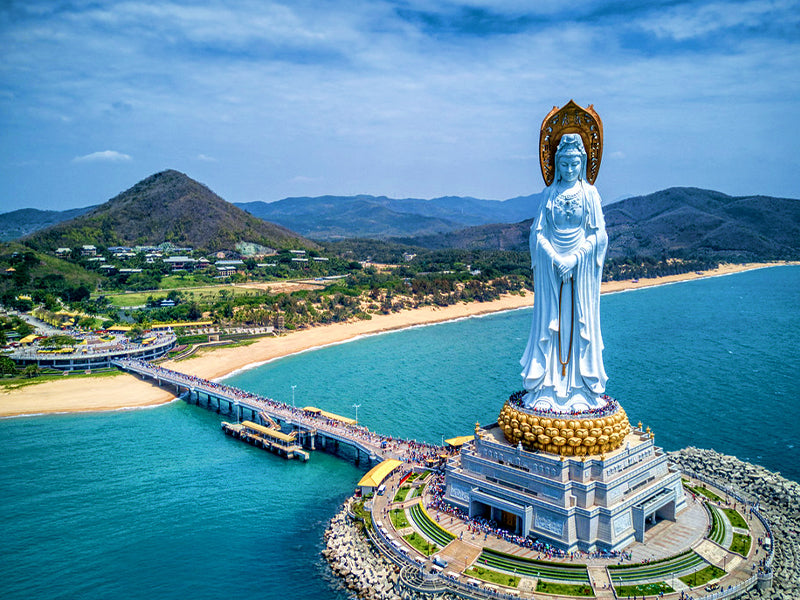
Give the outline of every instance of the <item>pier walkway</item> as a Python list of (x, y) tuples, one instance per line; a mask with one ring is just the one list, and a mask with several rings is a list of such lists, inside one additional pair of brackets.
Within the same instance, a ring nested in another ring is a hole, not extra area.
[(235, 415), (240, 422), (249, 416), (255, 422), (269, 425), (270, 419), (282, 428), (297, 432), (297, 438), (305, 448), (335, 450), (341, 445), (353, 448), (356, 462), (366, 459), (373, 464), (389, 458), (424, 465), (429, 460), (435, 460), (448, 451), (439, 446), (386, 436), (375, 433), (362, 426), (351, 424), (322, 413), (306, 411), (235, 387), (182, 373), (139, 360), (127, 359), (114, 361), (114, 365), (122, 370), (153, 381), (160, 386), (166, 385), (175, 387), (177, 394), (186, 393), (188, 402), (196, 400), (199, 405), (203, 396), (207, 408)]

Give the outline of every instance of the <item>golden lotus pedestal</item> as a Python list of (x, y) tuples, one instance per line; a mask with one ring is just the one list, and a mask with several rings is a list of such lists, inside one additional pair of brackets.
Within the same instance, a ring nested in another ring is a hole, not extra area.
[(603, 455), (620, 447), (631, 429), (627, 416), (623, 408), (616, 401), (601, 415), (589, 412), (572, 414), (543, 413), (539, 411), (524, 408), (507, 401), (504, 405), (498, 418), (498, 425), (502, 429), (505, 439), (513, 445), (521, 444), (525, 449), (541, 451), (563, 456), (577, 456)]

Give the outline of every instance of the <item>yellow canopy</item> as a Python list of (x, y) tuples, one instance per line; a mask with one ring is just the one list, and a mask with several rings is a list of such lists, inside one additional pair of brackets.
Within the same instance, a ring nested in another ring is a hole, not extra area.
[(126, 332), (131, 330), (133, 328), (125, 326), (117, 325), (108, 328), (107, 331), (114, 332)]
[(29, 344), (34, 342), (39, 336), (36, 334), (30, 334), (20, 339), (19, 342), (21, 344)]
[(459, 447), (468, 442), (474, 440), (474, 435), (464, 436), (456, 437), (445, 440), (446, 444), (453, 447)]
[(374, 467), (359, 481), (358, 486), (378, 487), (402, 462), (395, 459), (388, 459), (383, 461)]
[(242, 425), (246, 428), (251, 429), (263, 435), (277, 439), (287, 443), (295, 441), (296, 433), (286, 434), (277, 430), (268, 428), (250, 421), (242, 421)]
[(202, 326), (206, 326), (213, 325), (214, 321), (207, 321), (178, 322), (170, 322), (160, 323), (152, 325), (151, 329), (162, 329), (170, 327), (183, 327)]
[(334, 413), (328, 412), (312, 406), (308, 406), (303, 408), (304, 411), (319, 415), (342, 422), (346, 424), (353, 425), (357, 424), (357, 420), (349, 418)]

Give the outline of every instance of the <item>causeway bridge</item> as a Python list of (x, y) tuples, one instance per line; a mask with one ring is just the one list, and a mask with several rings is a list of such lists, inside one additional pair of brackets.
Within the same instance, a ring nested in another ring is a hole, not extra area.
[(174, 387), (178, 396), (185, 394), (187, 401), (220, 413), (232, 414), (239, 421), (246, 419), (268, 426), (278, 426), (281, 430), (297, 432), (297, 440), (306, 448), (313, 450), (320, 449), (335, 453), (342, 447), (350, 448), (354, 453), (354, 459), (357, 464), (364, 460), (371, 464), (388, 459), (395, 459), (410, 463), (423, 463), (427, 458), (435, 459), (445, 450), (441, 447), (381, 435), (370, 431), (365, 427), (339, 419), (322, 411), (310, 412), (228, 385), (189, 375), (140, 360), (125, 359), (113, 361), (113, 365), (122, 370), (152, 381), (158, 385)]

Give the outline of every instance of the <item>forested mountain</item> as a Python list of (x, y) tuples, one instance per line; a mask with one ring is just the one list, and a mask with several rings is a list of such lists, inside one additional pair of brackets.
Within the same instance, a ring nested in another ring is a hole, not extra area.
[(259, 202), (239, 203), (235, 204), (255, 216), (281, 225), (313, 239), (330, 240), (354, 237), (381, 239), (435, 234), (458, 230), (464, 227), (492, 223), (512, 223), (530, 216), (538, 204), (539, 194), (500, 201), (451, 196), (427, 200), (410, 198), (398, 199), (365, 195), (353, 196), (333, 196), (288, 198), (271, 203)]
[(169, 170), (148, 177), (109, 201), (91, 209), (88, 213), (32, 234), (22, 241), (33, 248), (51, 251), (58, 247), (74, 247), (86, 244), (105, 246), (128, 245), (155, 245), (167, 242), (200, 250), (213, 251), (234, 248), (238, 242), (250, 242), (274, 248), (314, 247), (315, 244), (280, 226), (258, 219), (224, 200), (205, 186), (177, 171)]
[[(609, 239), (608, 258), (645, 257), (706, 257), (724, 260), (800, 259), (800, 200), (759, 196), (732, 197), (718, 192), (693, 188), (672, 188), (647, 195), (631, 198), (603, 207)], [(445, 234), (401, 238), (397, 242), (434, 249), (449, 248), (471, 249), (526, 250), (532, 218), (518, 223), (479, 226)]]
[(43, 210), (29, 208), (21, 209), (6, 213), (0, 214), (0, 241), (8, 241), (19, 238), (44, 228), (79, 216), (88, 212), (95, 207), (91, 206), (63, 211)]
[[(51, 249), (58, 245), (72, 246), (85, 243), (119, 244), (172, 242), (202, 249), (226, 248), (242, 240), (275, 247), (312, 244), (284, 228), (324, 241), (360, 238), (387, 240), (414, 247), (527, 251), (529, 227), (541, 197), (540, 193), (499, 202), (472, 198), (446, 197), (428, 200), (362, 196), (345, 197), (289, 198), (273, 203), (254, 202), (231, 205), (197, 182), (175, 171), (164, 171), (145, 180), (103, 205), (61, 213), (28, 209), (0, 215), (0, 233), (12, 227), (33, 227), (47, 219), (58, 219), (74, 212), (88, 211), (83, 216), (31, 236), (27, 241), (35, 247)], [(694, 188), (672, 188), (647, 195), (630, 198), (603, 207), (610, 240), (609, 257), (707, 257), (723, 260), (800, 258), (800, 200), (759, 196), (730, 197), (719, 192)], [(238, 209), (238, 205), (259, 218), (267, 218), (285, 227), (264, 222)]]

